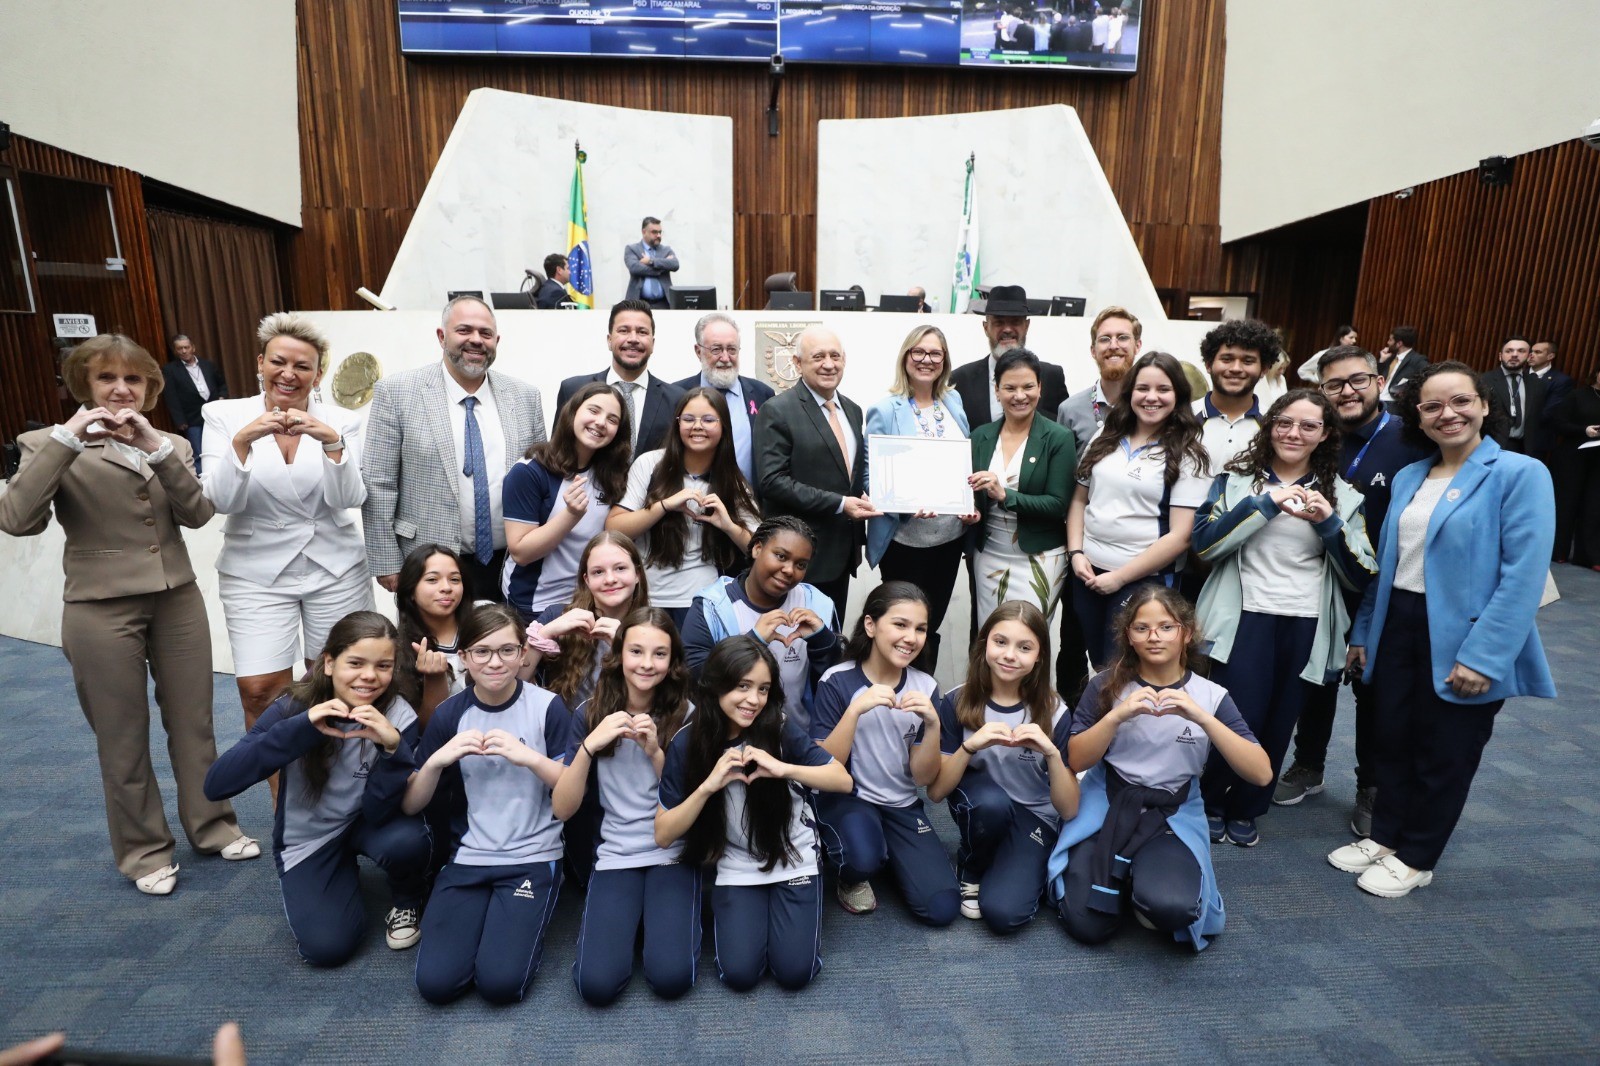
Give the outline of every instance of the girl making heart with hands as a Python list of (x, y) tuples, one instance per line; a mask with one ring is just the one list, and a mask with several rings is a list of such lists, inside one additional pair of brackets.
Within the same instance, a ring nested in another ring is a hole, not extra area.
[(418, 753), (419, 768), (407, 786), (404, 804), (407, 813), (418, 813), (433, 799), (443, 777), (450, 782), (443, 795), (452, 799), (450, 860), (437, 877), (423, 922), (423, 943), (416, 966), (416, 986), (428, 1002), (446, 1003), (473, 986), (491, 1003), (519, 1002), (538, 970), (545, 930), (561, 885), (562, 826), (552, 810), (552, 792), (563, 775), (574, 719), (559, 695), (520, 681), (518, 671), (523, 652), (521, 619), (506, 605), (477, 607), (459, 631), (460, 657), (472, 684), (440, 705), (424, 733)]
[(812, 736), (850, 771), (856, 787), (852, 794), (818, 794), (817, 809), (830, 859), (839, 872), (837, 896), (844, 910), (860, 915), (876, 909), (877, 901), (869, 879), (886, 866), (892, 869), (913, 914), (930, 925), (945, 926), (954, 920), (961, 904), (955, 876), (946, 852), (931, 828), (918, 788), (932, 784), (940, 772), (938, 686), (933, 677), (913, 667), (928, 639), (929, 600), (917, 585), (892, 580), (870, 592), (840, 664), (825, 673), (818, 688)]
[(654, 828), (656, 845), (666, 849), (683, 840), (682, 863), (692, 868), (714, 864), (717, 876), (712, 901), (717, 965), (722, 982), (739, 992), (751, 989), (768, 969), (783, 988), (796, 991), (808, 984), (820, 968), (819, 940), (821, 885), (816, 832), (811, 823), (804, 790), (846, 794), (852, 787), (851, 775), (787, 714), (774, 653), (753, 637), (736, 636), (719, 643), (706, 660), (697, 686), (696, 713), (668, 746)]
[(956, 857), (962, 915), (984, 920), (995, 934), (1012, 933), (1034, 917), (1045, 882), (1046, 861), (1061, 819), (1073, 817), (1078, 805), (1078, 784), (1060, 752), (1066, 707), (1052, 687), (1049, 627), (1044, 615), (1029, 601), (1006, 601), (991, 613), (973, 643), (965, 684), (950, 691), (940, 703), (942, 767), (927, 796), (936, 803), (947, 798), (961, 837)]
[(687, 697), (691, 682), (677, 630), (664, 610), (644, 606), (628, 615), (605, 657), (594, 697), (577, 710), (581, 727), (573, 731), (567, 766), (552, 796), (556, 817), (570, 820), (590, 797), (596, 797), (601, 813), (596, 850), (573, 971), (573, 979), (586, 1003), (607, 1006), (623, 993), (632, 977), (635, 948), (642, 931), (645, 980), (658, 995), (672, 999), (692, 988), (700, 946), (700, 870), (681, 862), (682, 843), (660, 848), (654, 838), (654, 820), (665, 750), (692, 709)]
[(594, 692), (602, 657), (615, 639), (622, 619), (650, 603), (650, 586), (644, 575), (643, 560), (631, 539), (622, 533), (608, 530), (596, 534), (584, 547), (579, 560), (579, 584), (570, 602), (549, 606), (526, 630), (528, 650), (521, 673), (524, 679), (537, 677), (540, 684), (559, 695), (572, 708), (587, 702)]
[(763, 521), (750, 536), (751, 567), (737, 577), (721, 577), (696, 595), (684, 624), (683, 633), (686, 655), (691, 671), (697, 674), (718, 642), (737, 634), (753, 635), (768, 647), (778, 663), (777, 683), (783, 688), (788, 714), (808, 731), (815, 687), (823, 672), (835, 661), (838, 649), (835, 606), (825, 594), (804, 580), (815, 549), (815, 537), (807, 523), (791, 516), (776, 516)]
[(627, 534), (638, 542), (646, 560), (652, 605), (666, 609), (676, 625), (681, 626), (695, 595), (719, 576), (738, 572), (759, 515), (753, 491), (738, 466), (727, 405), (722, 394), (714, 388), (694, 388), (683, 394), (674, 409), (675, 432), (668, 433), (664, 449), (642, 453), (631, 466), (626, 494), (611, 510), (605, 528)]
[(1050, 859), (1050, 890), (1068, 934), (1085, 943), (1101, 943), (1116, 933), (1129, 906), (1142, 923), (1200, 951), (1222, 929), (1224, 912), (1214, 875), (1198, 777), (1210, 756), (1220, 757), (1243, 780), (1260, 787), (1273, 781), (1271, 763), (1225, 688), (1194, 673), (1200, 637), (1193, 610), (1178, 592), (1159, 585), (1141, 585), (1118, 617), (1113, 662), (1090, 682), (1072, 718), (1067, 749), (1071, 770), (1083, 773), (1081, 809), (1063, 827)]

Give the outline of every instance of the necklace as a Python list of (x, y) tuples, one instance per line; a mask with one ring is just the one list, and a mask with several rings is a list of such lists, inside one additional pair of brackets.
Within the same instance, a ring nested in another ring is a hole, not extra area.
[(912, 397), (909, 402), (923, 436), (942, 438), (945, 434), (944, 422), (946, 417), (945, 411), (941, 404), (935, 399), (932, 404), (931, 412), (934, 425), (930, 427), (927, 417)]

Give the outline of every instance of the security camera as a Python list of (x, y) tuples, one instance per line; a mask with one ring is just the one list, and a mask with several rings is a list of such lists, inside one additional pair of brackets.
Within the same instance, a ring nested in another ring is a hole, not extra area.
[(1581, 135), (1580, 140), (1591, 148), (1600, 150), (1600, 119), (1596, 119), (1594, 122), (1590, 123)]

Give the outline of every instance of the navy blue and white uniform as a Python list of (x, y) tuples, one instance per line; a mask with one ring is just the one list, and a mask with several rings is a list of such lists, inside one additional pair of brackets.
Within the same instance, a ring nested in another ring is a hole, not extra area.
[[(425, 821), (399, 812), (407, 782), (415, 767), (418, 717), (406, 700), (395, 697), (384, 714), (401, 735), (393, 755), (367, 739), (335, 740), (319, 732), (302, 706), (285, 693), (266, 709), (253, 728), (211, 766), (204, 783), (208, 799), (228, 799), (276, 773), (281, 773), (272, 840), (286, 916), (302, 959), (316, 966), (337, 966), (351, 958), (359, 944), (365, 926), (356, 857), (365, 854), (387, 872), (396, 908), (418, 909), (424, 896), (431, 841)], [(325, 758), (324, 745), (333, 746), (326, 782), (318, 794), (310, 788), (304, 760)]]
[[(818, 837), (803, 787), (787, 782), (791, 808), (788, 836), (798, 857), (781, 859), (766, 872), (751, 853), (744, 820), (747, 785), (734, 780), (722, 789), (727, 840), (717, 865), (713, 902), (715, 951), (721, 980), (736, 991), (750, 990), (769, 969), (780, 986), (794, 991), (805, 986), (820, 969), (821, 881), (818, 858)], [(658, 798), (661, 809), (674, 809), (703, 782), (686, 779), (690, 730), (682, 729), (668, 747)], [(834, 761), (792, 718), (785, 718), (777, 758), (792, 765), (822, 766)]]
[[(625, 737), (592, 760), (586, 797), (597, 796), (601, 814), (594, 862), (572, 976), (582, 997), (593, 1006), (605, 1006), (619, 997), (632, 977), (635, 945), (642, 929), (644, 970), (647, 983), (659, 995), (671, 999), (686, 992), (694, 983), (701, 940), (700, 870), (681, 863), (682, 840), (662, 849), (655, 843), (654, 828), (660, 782), (654, 763), (638, 743)], [(579, 710), (567, 757), (569, 766), (586, 737), (587, 704)]]
[[(1033, 918), (1046, 881), (1046, 863), (1061, 823), (1051, 800), (1047, 757), (1031, 749), (994, 744), (970, 756), (966, 772), (947, 800), (960, 837), (956, 858), (958, 880), (980, 885), (979, 904), (985, 923), (998, 934), (1014, 932)], [(961, 726), (956, 712), (964, 685), (947, 693), (939, 705), (941, 724), (941, 753), (952, 756), (975, 731)], [(997, 722), (1015, 728), (1029, 722), (1026, 705), (1000, 706), (989, 702), (984, 709), (984, 723)], [(1059, 701), (1051, 716), (1052, 740), (1064, 753), (1069, 722), (1065, 704)]]
[[(579, 564), (583, 549), (594, 536), (603, 530), (609, 507), (587, 469), (574, 476), (587, 477), (586, 486), (590, 496), (589, 506), (550, 554), (521, 566), (507, 552), (501, 585), (507, 601), (527, 619), (537, 618), (546, 607), (569, 602), (577, 586)], [(502, 494), (504, 519), (528, 525), (545, 525), (555, 514), (568, 512), (563, 496), (574, 478), (561, 479), (533, 458), (518, 461), (504, 477)]]
[[(948, 925), (959, 913), (960, 895), (952, 865), (929, 820), (910, 767), (912, 749), (926, 741), (926, 722), (913, 712), (880, 705), (859, 717), (846, 766), (855, 782), (852, 794), (819, 793), (815, 796), (822, 838), (843, 883), (854, 884), (868, 880), (886, 865), (891, 867), (914, 916), (934, 926)], [(817, 690), (811, 736), (819, 742), (831, 735), (856, 697), (872, 685), (858, 663), (849, 660), (825, 672)], [(922, 692), (937, 706), (939, 702), (938, 682), (928, 674), (910, 667), (903, 671), (895, 693)]]
[[(449, 1002), (475, 984), (485, 999), (495, 1003), (520, 1002), (538, 969), (546, 927), (555, 906), (561, 880), (562, 828), (551, 809), (551, 789), (534, 772), (494, 755), (468, 755), (441, 772), (440, 791), (462, 799), (451, 813), (451, 859), (438, 876), (424, 917), (416, 973), (418, 991), (432, 1003)], [(573, 715), (556, 694), (518, 681), (511, 696), (499, 706), (482, 703), (473, 686), (443, 702), (433, 713), (416, 756), (420, 767), (453, 736), (465, 730), (504, 730), (549, 759), (564, 763), (574, 727)]]

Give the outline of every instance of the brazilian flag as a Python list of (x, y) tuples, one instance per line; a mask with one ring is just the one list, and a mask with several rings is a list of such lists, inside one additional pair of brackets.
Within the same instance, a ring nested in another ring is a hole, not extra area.
[(583, 308), (592, 309), (594, 305), (592, 263), (588, 241), (586, 200), (583, 178), (583, 166), (587, 155), (579, 146), (576, 150), (575, 168), (571, 188), (567, 261), (570, 274), (567, 290), (572, 301)]

